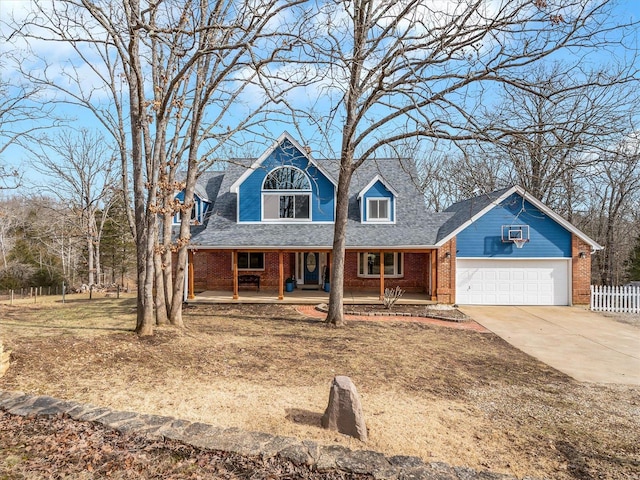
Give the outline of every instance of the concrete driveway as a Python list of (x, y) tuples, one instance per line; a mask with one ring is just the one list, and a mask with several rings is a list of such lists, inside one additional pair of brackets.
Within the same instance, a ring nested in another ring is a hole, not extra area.
[(579, 381), (590, 382), (640, 385), (640, 328), (621, 323), (594, 312), (579, 307), (495, 306), (463, 306), (458, 309), (517, 348)]

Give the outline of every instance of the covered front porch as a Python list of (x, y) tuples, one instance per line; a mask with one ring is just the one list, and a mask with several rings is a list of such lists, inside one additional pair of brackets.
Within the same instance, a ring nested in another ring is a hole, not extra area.
[[(279, 292), (271, 290), (264, 290), (258, 291), (254, 290), (241, 290), (241, 294), (234, 300), (233, 292), (221, 290), (210, 290), (197, 293), (187, 303), (218, 304), (228, 304), (232, 303), (247, 304), (279, 303), (284, 304), (317, 304), (329, 302), (329, 293), (319, 290), (311, 290), (295, 289), (291, 292), (284, 292), (283, 298), (279, 300)], [(372, 292), (349, 290), (344, 291), (344, 303), (348, 305), (367, 305), (382, 304), (378, 291)], [(430, 295), (423, 293), (413, 293), (407, 292), (395, 303), (406, 305), (428, 305), (438, 303), (430, 299)]]
[[(261, 303), (268, 302), (319, 303), (328, 301), (329, 281), (333, 257), (330, 250), (320, 248), (278, 250), (193, 248), (189, 250), (186, 301), (236, 302)], [(434, 302), (438, 299), (438, 270), (436, 265), (439, 260), (437, 249), (350, 249), (346, 251), (344, 283), (345, 303), (381, 303), (386, 287), (399, 287), (406, 292), (399, 303)]]

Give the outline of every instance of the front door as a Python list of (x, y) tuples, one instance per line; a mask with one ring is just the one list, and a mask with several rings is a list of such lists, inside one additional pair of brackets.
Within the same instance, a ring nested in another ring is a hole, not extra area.
[(304, 254), (304, 285), (319, 285), (319, 257), (318, 253), (310, 252)]

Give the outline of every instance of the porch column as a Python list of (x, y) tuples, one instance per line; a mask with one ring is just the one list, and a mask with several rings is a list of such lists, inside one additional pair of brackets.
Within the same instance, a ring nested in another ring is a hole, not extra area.
[(280, 251), (278, 252), (279, 256), (279, 279), (278, 300), (283, 300), (284, 298), (284, 272), (283, 257), (283, 253), (284, 252)]
[(380, 300), (384, 299), (384, 268), (384, 252), (381, 251), (380, 254)]
[(430, 293), (432, 301), (437, 301), (437, 250), (431, 250), (430, 255), (431, 270), (430, 285)]
[(239, 298), (238, 293), (238, 263), (237, 250), (233, 250), (232, 253), (233, 275), (233, 299), (236, 300)]
[(187, 299), (195, 299), (194, 288), (194, 254), (193, 250), (188, 249), (188, 292)]

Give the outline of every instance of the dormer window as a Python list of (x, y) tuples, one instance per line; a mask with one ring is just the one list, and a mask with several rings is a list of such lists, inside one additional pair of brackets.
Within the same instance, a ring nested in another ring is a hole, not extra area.
[(367, 198), (367, 205), (368, 221), (382, 221), (386, 222), (390, 221), (390, 198)]
[(306, 174), (298, 168), (290, 166), (284, 166), (271, 171), (266, 177), (263, 183), (262, 204), (263, 220), (272, 221), (290, 221), (301, 220), (305, 221), (311, 219), (311, 184)]
[[(193, 205), (190, 211), (189, 216), (189, 221), (190, 225), (199, 225), (203, 223), (203, 219), (205, 214), (207, 210), (211, 203), (201, 200), (197, 195), (194, 195), (193, 201)], [(181, 214), (178, 210), (173, 217), (173, 225), (180, 225), (181, 221)], [(184, 192), (180, 192), (176, 197), (179, 202), (181, 206), (185, 204), (183, 202), (184, 196)]]
[(381, 176), (377, 175), (359, 192), (358, 197), (361, 219), (361, 223), (387, 223), (391, 224), (396, 222), (396, 202), (398, 195), (394, 188), (384, 180)]

